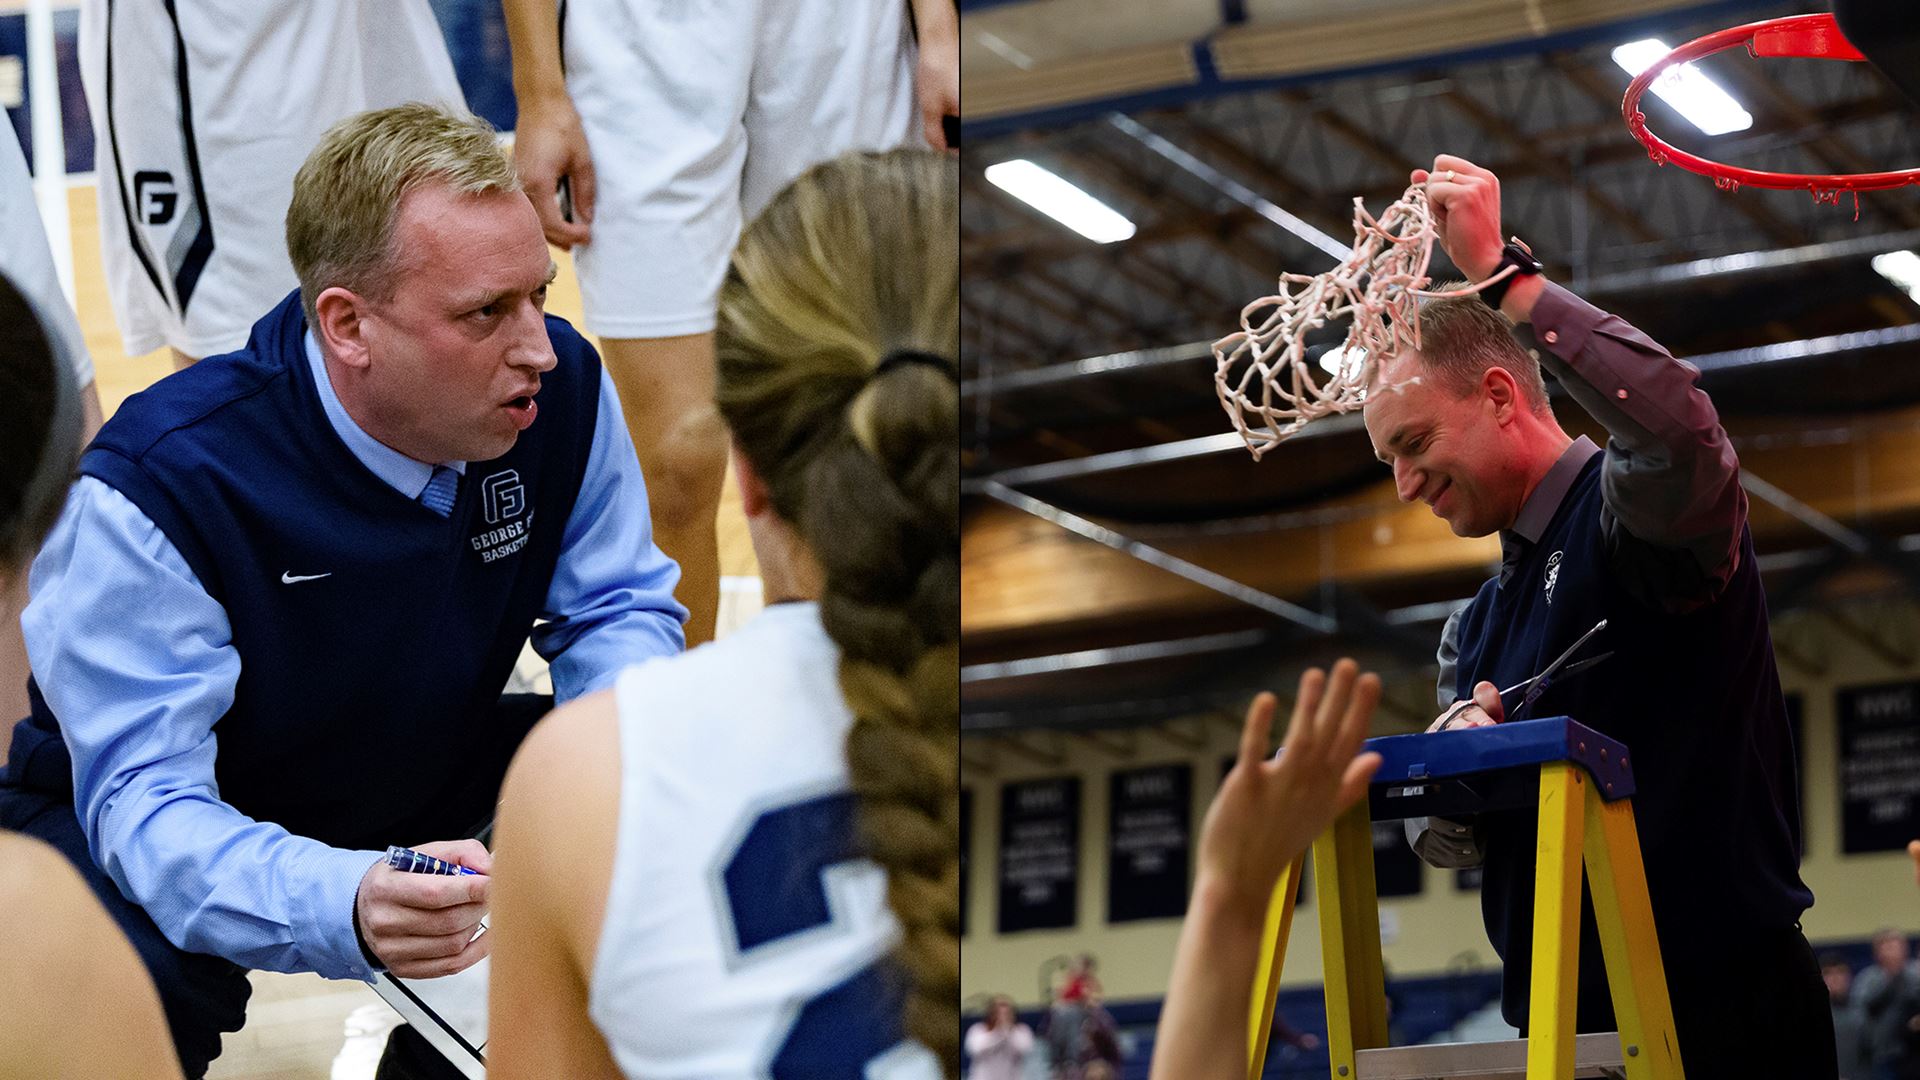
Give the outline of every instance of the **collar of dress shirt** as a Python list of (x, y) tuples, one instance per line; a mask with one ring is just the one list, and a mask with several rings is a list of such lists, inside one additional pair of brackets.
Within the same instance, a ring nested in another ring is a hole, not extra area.
[[(334, 389), (315, 335), (310, 328), (304, 334), (305, 351), (324, 410), (333, 428), (353, 455), (379, 478), (411, 499), (418, 499), (432, 475), (434, 465), (418, 461), (385, 445), (364, 431), (347, 412)], [(463, 476), (467, 463), (462, 460), (443, 463)]]
[(1502, 582), (1509, 578), (1526, 546), (1537, 543), (1562, 503), (1569, 489), (1589, 459), (1601, 449), (1583, 434), (1574, 440), (1551, 467), (1524, 503), (1513, 527), (1500, 533), (1503, 556)]

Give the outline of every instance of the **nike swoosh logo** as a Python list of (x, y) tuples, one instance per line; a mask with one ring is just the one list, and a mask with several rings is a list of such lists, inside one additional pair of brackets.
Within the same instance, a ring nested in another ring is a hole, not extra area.
[(331, 576), (331, 572), (322, 574), (310, 575), (294, 575), (289, 572), (283, 572), (280, 580), (284, 584), (289, 584), (320, 579)]

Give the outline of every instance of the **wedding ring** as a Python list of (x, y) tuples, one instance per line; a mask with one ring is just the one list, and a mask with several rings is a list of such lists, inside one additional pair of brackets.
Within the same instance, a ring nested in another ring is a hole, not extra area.
[(1445, 182), (1451, 183), (1455, 181), (1456, 175), (1455, 171), (1451, 170), (1445, 170), (1442, 175)]

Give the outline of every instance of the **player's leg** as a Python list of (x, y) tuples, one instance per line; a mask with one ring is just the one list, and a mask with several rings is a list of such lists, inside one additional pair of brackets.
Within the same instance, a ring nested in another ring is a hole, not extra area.
[(602, 342), (606, 362), (619, 394), (646, 483), (656, 544), (679, 564), (682, 573), (676, 596), (690, 610), (686, 633), (688, 647), (713, 639), (719, 599), (719, 559), (716, 523), (726, 467), (727, 439), (713, 403), (715, 372), (714, 334), (710, 332), (652, 339), (607, 339)]
[(608, 0), (569, 6), (562, 36), (569, 92), (589, 141), (597, 183), (591, 242), (575, 248), (587, 328), (599, 337), (637, 451), (647, 488), (656, 544), (682, 567), (677, 599), (689, 609), (687, 644), (712, 638), (719, 601), (716, 519), (724, 477), (726, 442), (713, 406), (715, 306), (720, 283), (741, 226), (740, 187), (747, 149), (741, 119), (754, 71), (751, 31), (758, 17), (752, 0), (710, 3), (689, 9)]

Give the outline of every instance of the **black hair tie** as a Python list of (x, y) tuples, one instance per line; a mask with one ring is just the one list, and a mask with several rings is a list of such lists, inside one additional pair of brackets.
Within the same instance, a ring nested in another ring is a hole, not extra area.
[(934, 367), (956, 384), (959, 382), (957, 368), (950, 360), (936, 354), (910, 349), (900, 349), (887, 354), (868, 375), (869, 381), (876, 380), (891, 369), (910, 364), (918, 364)]

